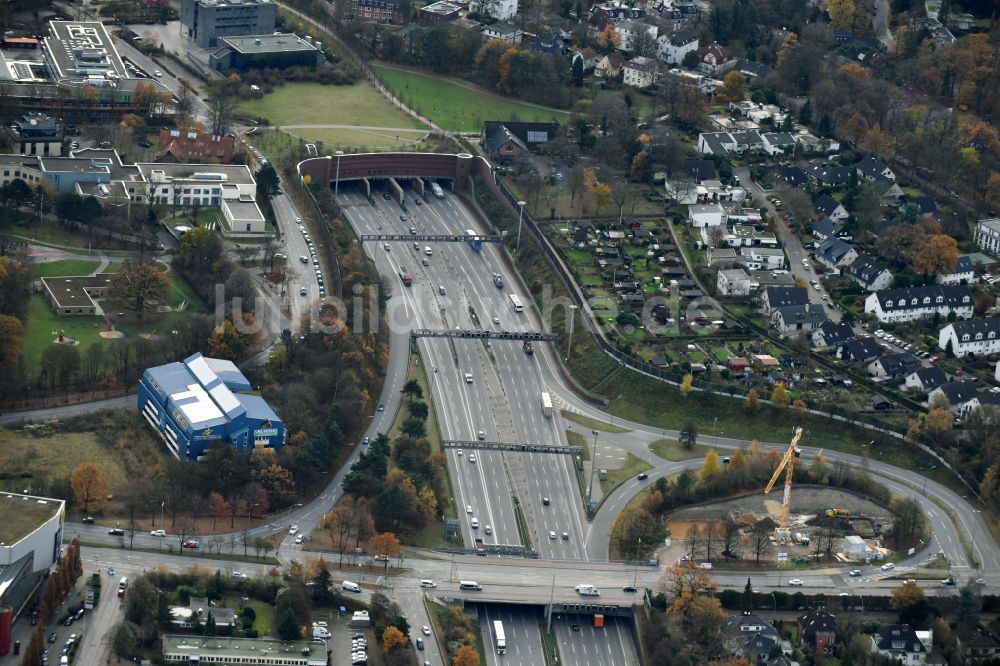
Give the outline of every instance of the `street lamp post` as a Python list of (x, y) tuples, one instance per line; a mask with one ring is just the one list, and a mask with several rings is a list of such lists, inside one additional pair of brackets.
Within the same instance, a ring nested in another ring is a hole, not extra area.
[(640, 535), (638, 538), (637, 549), (637, 553), (636, 557), (634, 574), (633, 583), (632, 587), (635, 588), (637, 584), (637, 574), (639, 563), (639, 556), (640, 556), (642, 540)]
[(578, 307), (574, 303), (569, 306), (570, 313), (569, 322), (569, 330), (567, 351), (565, 361), (568, 362), (572, 349), (572, 340), (575, 321), (575, 314)]
[(161, 529), (163, 528), (164, 522), (165, 501), (161, 501)]
[(590, 481), (588, 491), (588, 510), (592, 502), (592, 493), (594, 481), (594, 474), (597, 463), (597, 440), (599, 432), (597, 429), (592, 429), (592, 433), (594, 436), (593, 455), (592, 456)]
[(518, 233), (516, 245), (516, 250), (520, 251), (519, 250), (520, 241), (523, 218), (523, 209), (526, 204), (526, 201), (518, 201), (517, 204), (519, 208), (518, 229)]
[(715, 440), (713, 448), (717, 453), (718, 437), (719, 435), (717, 425), (718, 417), (716, 416), (713, 420), (713, 429), (715, 432)]
[[(923, 484), (922, 494), (926, 497), (926, 488), (928, 479), (927, 475), (924, 475)], [(933, 465), (927, 468), (919, 468), (923, 471), (929, 472), (936, 469), (937, 465)]]
[[(610, 425), (614, 426), (614, 414), (610, 414)], [(610, 407), (610, 402), (616, 401), (620, 399), (623, 395), (623, 393), (617, 396), (613, 401), (609, 401), (609, 405)]]
[(339, 187), (339, 174), (340, 158), (345, 153), (341, 150), (337, 150), (335, 154), (337, 158), (336, 172), (335, 183), (335, 203), (338, 203)]

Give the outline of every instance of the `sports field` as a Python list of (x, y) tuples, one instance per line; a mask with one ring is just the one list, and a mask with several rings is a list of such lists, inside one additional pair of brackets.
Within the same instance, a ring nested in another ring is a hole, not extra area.
[(535, 105), (504, 97), (469, 83), (450, 80), (415, 71), (373, 64), (372, 68), (393, 92), (407, 105), (445, 130), (467, 132), (478, 132), (485, 120), (515, 119), (523, 121), (546, 121), (555, 119), (562, 123), (569, 117), (568, 112)]
[[(281, 86), (261, 99), (244, 102), (239, 107), (240, 112), (263, 116), (273, 125), (347, 125), (382, 128), (421, 129), (421, 124), (395, 107), (365, 80), (349, 86), (331, 86), (314, 83), (289, 83)], [(305, 138), (304, 129), (294, 133)]]

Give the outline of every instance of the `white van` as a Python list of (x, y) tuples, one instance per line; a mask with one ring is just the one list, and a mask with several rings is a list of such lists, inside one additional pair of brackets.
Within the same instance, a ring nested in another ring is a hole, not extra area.
[(445, 286), (441, 285), (440, 287), (439, 285), (439, 293), (440, 295), (444, 295), (446, 294), (446, 290)]
[(430, 246), (425, 246), (424, 248), (424, 252), (427, 257), (428, 255), (428, 257), (433, 255), (433, 252)]
[(460, 581), (459, 589), (464, 590), (482, 590), (481, 586), (475, 581)]
[(362, 590), (358, 584), (350, 581), (343, 581), (341, 586), (343, 590), (345, 590), (361, 594)]
[(433, 580), (427, 579), (423, 579), (420, 583), (420, 588), (436, 588), (436, 584)]

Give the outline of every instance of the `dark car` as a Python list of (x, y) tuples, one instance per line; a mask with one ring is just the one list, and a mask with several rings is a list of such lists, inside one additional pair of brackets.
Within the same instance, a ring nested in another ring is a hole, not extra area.
[(637, 588), (633, 586), (628, 586), (623, 588), (623, 592), (629, 593), (633, 593), (637, 592)]
[(119, 536), (124, 536), (125, 532), (124, 529), (120, 528), (113, 528), (108, 530), (108, 534), (110, 535)]
[(86, 524), (91, 524), (95, 523), (95, 518), (91, 516), (87, 516), (82, 519), (82, 522)]
[(49, 635), (48, 639), (48, 643), (50, 644), (54, 644), (56, 642), (57, 638), (57, 634), (54, 632)]
[(638, 480), (644, 480), (648, 478), (648, 474), (644, 472), (640, 473), (637, 477)]

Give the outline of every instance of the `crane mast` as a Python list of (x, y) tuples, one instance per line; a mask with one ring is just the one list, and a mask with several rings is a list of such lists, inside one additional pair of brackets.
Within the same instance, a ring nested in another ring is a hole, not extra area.
[(772, 477), (764, 490), (765, 495), (771, 491), (783, 471), (785, 476), (784, 491), (780, 515), (780, 526), (775, 532), (776, 540), (784, 545), (790, 537), (789, 523), (790, 503), (792, 491), (793, 477), (795, 462), (802, 452), (797, 446), (802, 434), (802, 427), (797, 427), (788, 449), (777, 466)]

